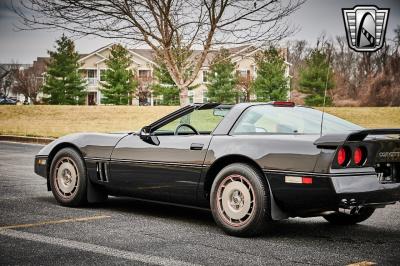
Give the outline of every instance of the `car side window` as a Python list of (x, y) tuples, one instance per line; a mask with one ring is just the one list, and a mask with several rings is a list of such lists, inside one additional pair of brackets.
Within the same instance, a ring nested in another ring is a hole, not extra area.
[[(178, 126), (182, 124), (186, 124), (190, 125), (196, 129), (200, 134), (209, 134), (216, 128), (219, 123), (223, 118), (223, 116), (219, 116), (214, 114), (213, 109), (206, 109), (204, 110), (196, 110), (188, 114), (178, 118), (163, 126), (155, 131), (155, 135), (170, 135), (174, 134)], [(194, 134), (193, 130), (185, 126), (181, 126), (178, 133), (181, 135)]]
[(252, 106), (245, 111), (239, 119), (233, 129), (233, 134), (287, 134), (304, 133), (304, 123), (303, 114), (300, 112), (293, 112), (293, 108), (285, 107), (276, 107), (265, 105), (261, 105), (259, 106)]
[[(321, 129), (322, 112), (314, 109), (300, 106), (296, 107), (277, 107), (270, 105), (255, 105), (257, 106), (252, 106), (245, 110), (234, 126), (231, 132), (238, 135), (242, 134), (319, 134)], [(325, 113), (323, 127), (323, 133), (337, 133), (349, 131), (360, 130), (361, 127), (329, 114)]]

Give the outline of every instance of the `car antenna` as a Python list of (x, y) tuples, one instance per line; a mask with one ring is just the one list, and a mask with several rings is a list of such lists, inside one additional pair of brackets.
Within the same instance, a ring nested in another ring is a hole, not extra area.
[(329, 54), (327, 59), (328, 65), (326, 76), (325, 86), (323, 102), (323, 106), (322, 113), (320, 129), (320, 136), (322, 136), (323, 128), (324, 117), (325, 111), (326, 100), (327, 94), (328, 78), (329, 78), (330, 66), (329, 61), (330, 63), (330, 54)]

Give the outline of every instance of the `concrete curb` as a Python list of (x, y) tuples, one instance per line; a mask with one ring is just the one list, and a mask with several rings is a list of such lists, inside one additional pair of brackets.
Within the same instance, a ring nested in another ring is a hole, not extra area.
[(47, 144), (53, 141), (54, 140), (53, 138), (35, 137), (22, 136), (8, 135), (0, 135), (0, 141), (8, 141), (26, 143), (43, 144)]

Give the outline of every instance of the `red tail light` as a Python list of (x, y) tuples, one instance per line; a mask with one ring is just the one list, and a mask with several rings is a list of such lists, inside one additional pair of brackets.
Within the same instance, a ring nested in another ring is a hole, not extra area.
[(302, 184), (312, 184), (313, 182), (312, 177), (302, 177)]
[(349, 158), (347, 150), (345, 147), (340, 147), (337, 154), (337, 161), (340, 166), (345, 166), (348, 162)]
[(362, 165), (364, 163), (366, 156), (366, 151), (365, 149), (361, 147), (357, 147), (354, 152), (353, 156), (353, 160), (356, 165)]

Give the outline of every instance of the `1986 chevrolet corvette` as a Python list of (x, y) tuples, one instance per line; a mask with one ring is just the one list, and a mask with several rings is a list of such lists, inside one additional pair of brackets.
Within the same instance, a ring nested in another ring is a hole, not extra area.
[(87, 133), (70, 135), (57, 139), (43, 148), (35, 157), (35, 172), (47, 179), (47, 186), (59, 203), (66, 206), (77, 206), (106, 199), (108, 195), (132, 197), (202, 207), (209, 207), (216, 222), (228, 234), (239, 236), (249, 236), (258, 234), (268, 226), (269, 221), (295, 217), (309, 217), (322, 216), (331, 223), (346, 225), (356, 224), (369, 218), (376, 209), (400, 201), (400, 129), (365, 129), (344, 120), (308, 107), (296, 106), (290, 102), (271, 102), (267, 103), (243, 103), (234, 105), (206, 104), (195, 104), (184, 107), (144, 127), (138, 132), (109, 134)]

